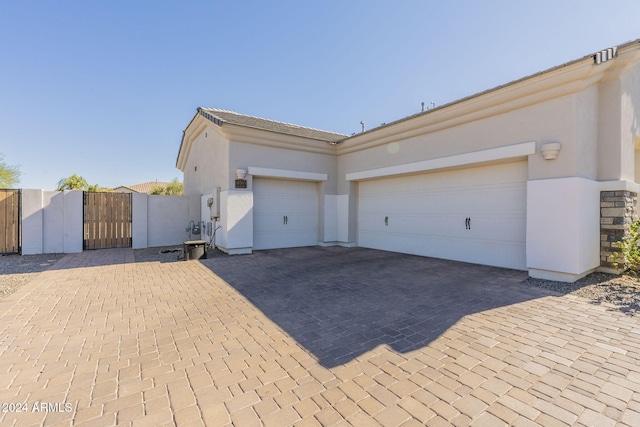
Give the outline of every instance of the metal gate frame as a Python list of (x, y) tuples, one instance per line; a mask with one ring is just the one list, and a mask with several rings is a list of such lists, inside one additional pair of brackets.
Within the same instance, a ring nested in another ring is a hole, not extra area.
[[(22, 242), (21, 225), (22, 227), (22, 189), (0, 189), (0, 192), (15, 192), (10, 197), (14, 198), (17, 194), (17, 209), (11, 209), (11, 223), (5, 222), (5, 226), (1, 237), (4, 241), (2, 245), (0, 245), (0, 254), (4, 255), (13, 254), (21, 254), (22, 248), (21, 246)], [(13, 250), (7, 251), (4, 249), (8, 249), (8, 231), (15, 233), (15, 238), (12, 246)], [(0, 216), (4, 215), (5, 220), (8, 217), (6, 205), (4, 207), (4, 212), (0, 212)], [(15, 206), (13, 202), (11, 206)], [(11, 224), (11, 228), (7, 226)]]

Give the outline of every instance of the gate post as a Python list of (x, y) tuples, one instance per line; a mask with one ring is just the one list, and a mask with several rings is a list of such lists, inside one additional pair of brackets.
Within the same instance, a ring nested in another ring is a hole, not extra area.
[(22, 232), (22, 255), (40, 254), (44, 253), (44, 225), (43, 202), (43, 190), (37, 189), (24, 189), (22, 192), (22, 216), (21, 214), (22, 222), (21, 230)]
[(65, 190), (63, 193), (64, 197), (63, 202), (64, 209), (63, 230), (63, 247), (64, 253), (78, 253), (83, 251), (83, 191), (75, 190)]

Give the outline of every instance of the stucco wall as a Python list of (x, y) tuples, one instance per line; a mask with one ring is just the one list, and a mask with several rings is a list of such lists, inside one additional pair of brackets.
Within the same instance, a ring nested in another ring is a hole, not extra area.
[(527, 187), (527, 227), (526, 232), (527, 266), (532, 277), (556, 280), (573, 281), (587, 274), (600, 265), (600, 187), (596, 181), (575, 177), (548, 179), (529, 181)]
[(161, 196), (141, 194), (133, 194), (133, 225), (133, 248), (141, 248), (176, 245), (180, 245), (185, 241), (193, 239), (200, 239), (201, 235), (192, 235), (187, 230), (190, 226), (192, 221), (196, 223), (200, 221), (200, 213), (199, 209), (200, 198), (196, 196)]
[(622, 76), (621, 87), (622, 92), (621, 97), (621, 129), (623, 157), (622, 166), (623, 174), (623, 178), (629, 180), (634, 180), (635, 176), (640, 173), (635, 172), (635, 158), (634, 153), (636, 141), (640, 146), (640, 64)]
[(148, 232), (148, 246), (153, 247), (179, 244), (189, 239), (189, 235), (186, 229), (189, 225), (189, 198), (177, 196), (156, 196), (150, 195), (148, 198), (148, 218), (147, 222)]
[(71, 253), (82, 252), (83, 248), (83, 193), (79, 191), (45, 191), (37, 189), (23, 189), (22, 218), (22, 254), (57, 253)]
[(531, 156), (529, 163), (529, 178), (534, 179), (581, 175), (595, 176), (593, 161), (582, 158), (578, 161), (576, 147), (577, 132), (576, 105), (594, 101), (593, 90), (589, 90), (590, 94), (575, 94), (553, 99), (542, 103), (484, 119), (441, 130), (426, 133), (404, 139), (400, 135), (391, 142), (381, 145), (340, 155), (338, 159), (338, 194), (347, 193), (348, 187), (344, 177), (347, 173), (373, 169), (406, 163), (439, 158), (470, 152), (511, 145), (534, 140), (540, 145), (547, 142), (561, 142), (562, 146), (561, 154), (553, 164), (546, 163), (540, 156)]
[(599, 84), (598, 155), (598, 179), (602, 181), (613, 180), (623, 180), (634, 181), (637, 174), (635, 170), (634, 142), (640, 134), (640, 64), (619, 75), (615, 74)]
[(229, 187), (229, 142), (219, 128), (214, 128), (215, 124), (204, 128), (192, 143), (191, 150), (185, 166), (184, 175), (184, 195), (191, 195), (215, 194), (215, 189), (219, 187), (224, 189)]
[(621, 112), (621, 82), (618, 79), (601, 82), (599, 86), (598, 148), (598, 179), (603, 181), (612, 180), (618, 180), (622, 179), (622, 148), (620, 142), (622, 137), (620, 124)]
[(22, 254), (38, 254), (43, 253), (43, 215), (42, 204), (43, 190), (38, 190), (26, 189), (22, 191), (22, 222), (21, 226), (23, 230), (22, 235)]
[[(640, 183), (640, 149), (636, 149), (634, 152), (634, 157), (635, 173), (634, 175), (635, 179), (635, 183)], [(636, 142), (637, 145), (640, 144), (640, 140), (637, 144)], [(640, 137), (637, 137), (637, 139), (640, 139)]]
[(322, 217), (324, 218), (323, 225), (323, 229), (320, 235), (319, 241), (328, 244), (338, 242), (338, 198), (341, 196), (333, 195), (325, 195), (323, 204)]
[(253, 245), (253, 193), (250, 191), (245, 191), (227, 190), (220, 193), (220, 206), (221, 212), (220, 223), (221, 227), (218, 241), (218, 234), (216, 234), (216, 241), (218, 246), (224, 251), (230, 254), (242, 254), (251, 253)]
[(148, 212), (148, 195), (140, 193), (132, 193), (132, 246), (134, 249), (145, 248), (148, 246), (148, 228), (147, 224)]
[[(310, 152), (265, 146), (254, 144), (232, 141), (229, 150), (230, 159), (228, 181), (233, 185), (235, 178), (235, 170), (239, 168), (246, 170), (250, 167), (258, 167), (328, 174), (328, 179), (324, 184), (325, 194), (336, 194), (337, 186), (337, 167), (336, 156)], [(252, 189), (249, 181), (248, 190)]]
[[(575, 105), (575, 129), (576, 135), (575, 139), (576, 161), (576, 176), (596, 180), (598, 177), (598, 116), (599, 112), (598, 108), (599, 94), (598, 85), (592, 85), (574, 97)], [(565, 156), (567, 153), (564, 143), (559, 156)], [(554, 162), (546, 162), (550, 167), (554, 167)]]
[(64, 253), (64, 230), (63, 225), (64, 193), (55, 191), (44, 191), (42, 205), (43, 213), (43, 247), (44, 253)]

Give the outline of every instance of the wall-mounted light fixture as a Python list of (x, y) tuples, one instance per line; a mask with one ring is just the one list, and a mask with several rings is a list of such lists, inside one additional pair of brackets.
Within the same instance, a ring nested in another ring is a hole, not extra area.
[(557, 157), (561, 148), (561, 144), (558, 142), (549, 142), (551, 143), (546, 143), (541, 146), (540, 150), (542, 155), (545, 160), (555, 160)]
[(235, 170), (236, 179), (235, 182), (235, 188), (241, 188), (246, 189), (247, 187), (247, 182), (245, 178), (246, 176), (247, 171), (244, 169), (239, 168)]

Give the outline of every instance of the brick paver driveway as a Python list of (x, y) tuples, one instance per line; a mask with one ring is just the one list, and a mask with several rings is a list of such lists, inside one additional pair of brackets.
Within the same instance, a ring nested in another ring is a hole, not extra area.
[(54, 267), (0, 303), (0, 425), (234, 425), (238, 426), (337, 425), (491, 425), (582, 425), (587, 426), (640, 425), (640, 319), (586, 301), (519, 285), (526, 275), (520, 272), (356, 248), (306, 248), (256, 252), (252, 255), (173, 263), (134, 263), (132, 250), (96, 251), (67, 256)]

